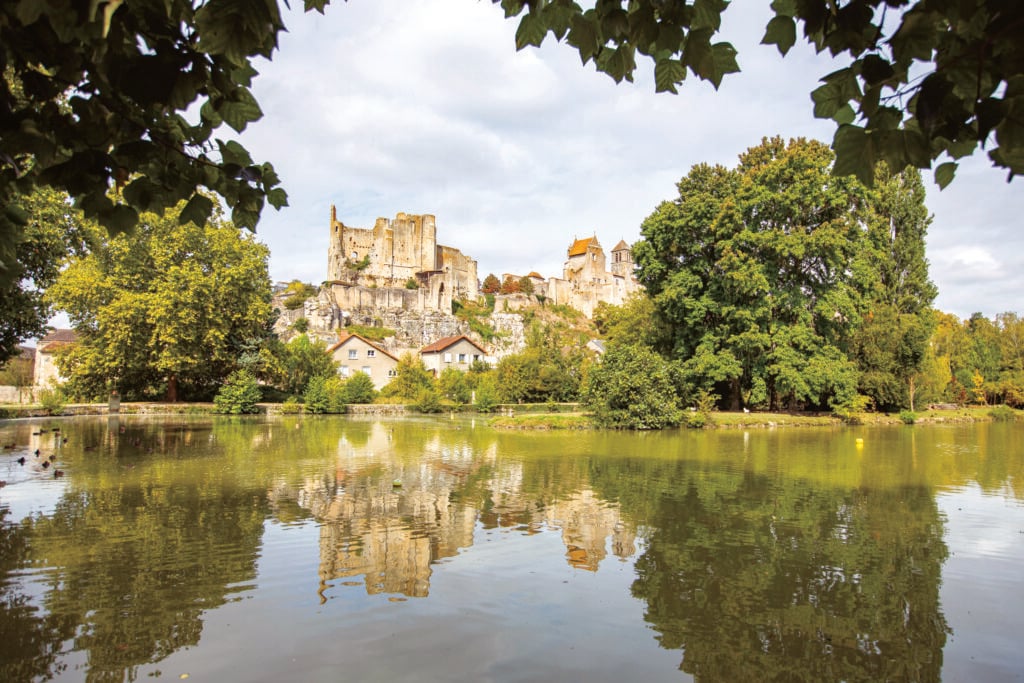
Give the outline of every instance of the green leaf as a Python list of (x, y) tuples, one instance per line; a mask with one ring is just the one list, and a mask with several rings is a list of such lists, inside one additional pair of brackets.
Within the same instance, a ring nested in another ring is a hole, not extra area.
[(727, 7), (728, 3), (721, 0), (695, 0), (693, 6), (693, 12), (690, 23), (691, 30), (708, 29), (716, 31), (720, 28), (722, 11)]
[(935, 170), (934, 174), (935, 182), (939, 185), (940, 190), (945, 188), (954, 178), (958, 164), (954, 162), (947, 162), (938, 166)]
[(848, 103), (839, 108), (831, 118), (839, 124), (851, 124), (855, 120), (856, 116), (852, 107)]
[(542, 11), (542, 16), (544, 21), (559, 42), (562, 40), (570, 28), (573, 17), (578, 15), (582, 12), (580, 8), (575, 2), (553, 2), (544, 7)]
[(234, 94), (234, 100), (222, 102), (219, 112), (225, 123), (238, 132), (242, 132), (249, 122), (259, 120), (263, 114), (257, 102), (248, 89), (239, 87)]
[(792, 17), (782, 16), (777, 16), (769, 21), (764, 36), (761, 41), (761, 44), (769, 45), (774, 44), (781, 54), (785, 56), (796, 41), (796, 24)]
[(231, 140), (226, 142), (219, 140), (217, 141), (222, 157), (223, 164), (235, 164), (239, 166), (248, 166), (253, 164), (251, 157), (246, 149), (241, 144), (236, 141)]
[(528, 45), (532, 45), (536, 47), (540, 47), (547, 32), (547, 28), (539, 13), (530, 12), (523, 15), (515, 36), (517, 50), (521, 50)]
[(99, 217), (100, 223), (106, 227), (111, 236), (116, 236), (117, 234), (128, 233), (134, 229), (138, 222), (139, 217), (137, 211), (133, 208), (124, 204), (117, 204), (109, 211)]
[(844, 97), (840, 86), (835, 83), (826, 83), (811, 92), (811, 97), (814, 103), (814, 116), (817, 118), (832, 119), (843, 106), (848, 106), (848, 98)]
[(796, 0), (773, 0), (770, 6), (775, 12), (779, 16), (791, 17), (795, 16), (797, 9), (796, 4)]
[(191, 222), (200, 227), (204, 226), (212, 213), (214, 205), (211, 199), (197, 192), (189, 200), (179, 215), (178, 220), (180, 225)]
[(658, 61), (655, 67), (655, 72), (656, 92), (668, 92), (677, 93), (676, 84), (681, 82), (685, 79), (686, 73), (685, 68), (679, 60), (669, 59), (664, 59)]
[(501, 0), (501, 6), (505, 13), (505, 17), (509, 18), (513, 16), (517, 16), (522, 10), (525, 4), (522, 0)]
[(714, 59), (711, 52), (710, 39), (711, 33), (707, 30), (695, 31), (691, 30), (686, 37), (682, 60), (684, 64), (688, 66), (694, 74), (705, 80), (709, 80), (714, 75)]
[(861, 73), (866, 83), (874, 85), (881, 83), (893, 77), (895, 71), (892, 66), (888, 61), (876, 54), (867, 54), (861, 61)]
[(903, 16), (900, 27), (890, 40), (895, 61), (901, 64), (909, 64), (912, 60), (931, 61), (933, 50), (936, 46), (939, 39), (940, 31), (932, 13), (918, 5)]
[(267, 200), (276, 210), (288, 206), (287, 194), (283, 188), (273, 188), (267, 192)]
[(873, 183), (876, 155), (871, 138), (864, 129), (853, 125), (841, 125), (837, 130), (834, 137), (832, 147), (837, 157), (833, 165), (833, 174), (839, 176), (854, 175), (865, 185), (870, 187)]
[(597, 58), (596, 63), (598, 70), (607, 73), (618, 83), (624, 79), (632, 82), (632, 74), (636, 67), (633, 47), (626, 45), (621, 45), (614, 50), (606, 49), (601, 51)]
[(571, 21), (571, 27), (566, 40), (580, 52), (581, 61), (585, 64), (595, 57), (601, 46), (599, 40), (595, 24), (593, 20), (593, 10), (580, 15), (575, 15)]
[(724, 75), (731, 73), (736, 73), (741, 71), (735, 57), (737, 53), (734, 47), (728, 42), (722, 42), (712, 45), (712, 54), (714, 69), (711, 80), (714, 86), (717, 90)]

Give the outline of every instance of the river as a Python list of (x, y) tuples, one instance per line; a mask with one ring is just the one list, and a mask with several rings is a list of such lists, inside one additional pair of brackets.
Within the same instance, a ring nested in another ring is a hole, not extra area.
[(481, 418), (224, 417), (108, 417), (0, 421), (0, 655), (0, 681), (123, 681), (151, 677), (213, 681), (1022, 681), (1024, 671), (1024, 425), (1004, 423), (840, 428), (627, 432), (509, 432), (490, 429)]

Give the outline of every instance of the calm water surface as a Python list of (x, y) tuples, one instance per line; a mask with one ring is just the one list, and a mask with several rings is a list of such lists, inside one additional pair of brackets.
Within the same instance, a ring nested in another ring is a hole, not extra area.
[(0, 423), (0, 626), (0, 680), (136, 681), (145, 677), (217, 681), (1024, 681), (1024, 425), (995, 425), (658, 433), (504, 433), (468, 419), (196, 418), (105, 417)]

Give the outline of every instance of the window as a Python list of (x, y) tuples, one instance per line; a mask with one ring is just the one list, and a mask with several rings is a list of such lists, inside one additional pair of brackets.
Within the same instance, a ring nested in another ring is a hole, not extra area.
[(375, 356), (375, 350), (373, 349), (368, 349), (367, 352), (367, 358), (374, 358)]
[(371, 367), (369, 366), (363, 366), (361, 370), (364, 373), (368, 376), (372, 376), (371, 371)]
[(343, 377), (348, 377), (350, 373), (350, 371), (349, 366), (345, 365), (342, 365), (339, 370), (340, 375)]
[(449, 363), (453, 362), (452, 361), (452, 354), (450, 353), (445, 353), (444, 356), (444, 362)]
[(459, 353), (458, 356), (458, 362), (463, 364), (467, 362), (467, 354), (463, 353)]
[(396, 369), (393, 368), (388, 370), (387, 376), (390, 378), (396, 377), (398, 374)]
[(480, 354), (473, 354), (473, 361), (476, 362), (480, 360), (481, 360), (481, 358)]
[(351, 359), (357, 359), (358, 357), (358, 351), (355, 349), (350, 349), (348, 352), (348, 358)]

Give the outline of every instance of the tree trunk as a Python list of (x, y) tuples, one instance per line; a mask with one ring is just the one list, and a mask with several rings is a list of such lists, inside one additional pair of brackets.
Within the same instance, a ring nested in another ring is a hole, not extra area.
[(737, 413), (741, 407), (741, 386), (739, 378), (733, 378), (730, 382), (730, 392), (731, 396), (730, 405), (730, 410)]
[(172, 403), (176, 403), (178, 400), (178, 381), (176, 375), (171, 375), (168, 379), (167, 391), (165, 401)]
[(912, 413), (915, 409), (915, 379), (912, 373), (909, 378), (909, 394), (910, 410)]

